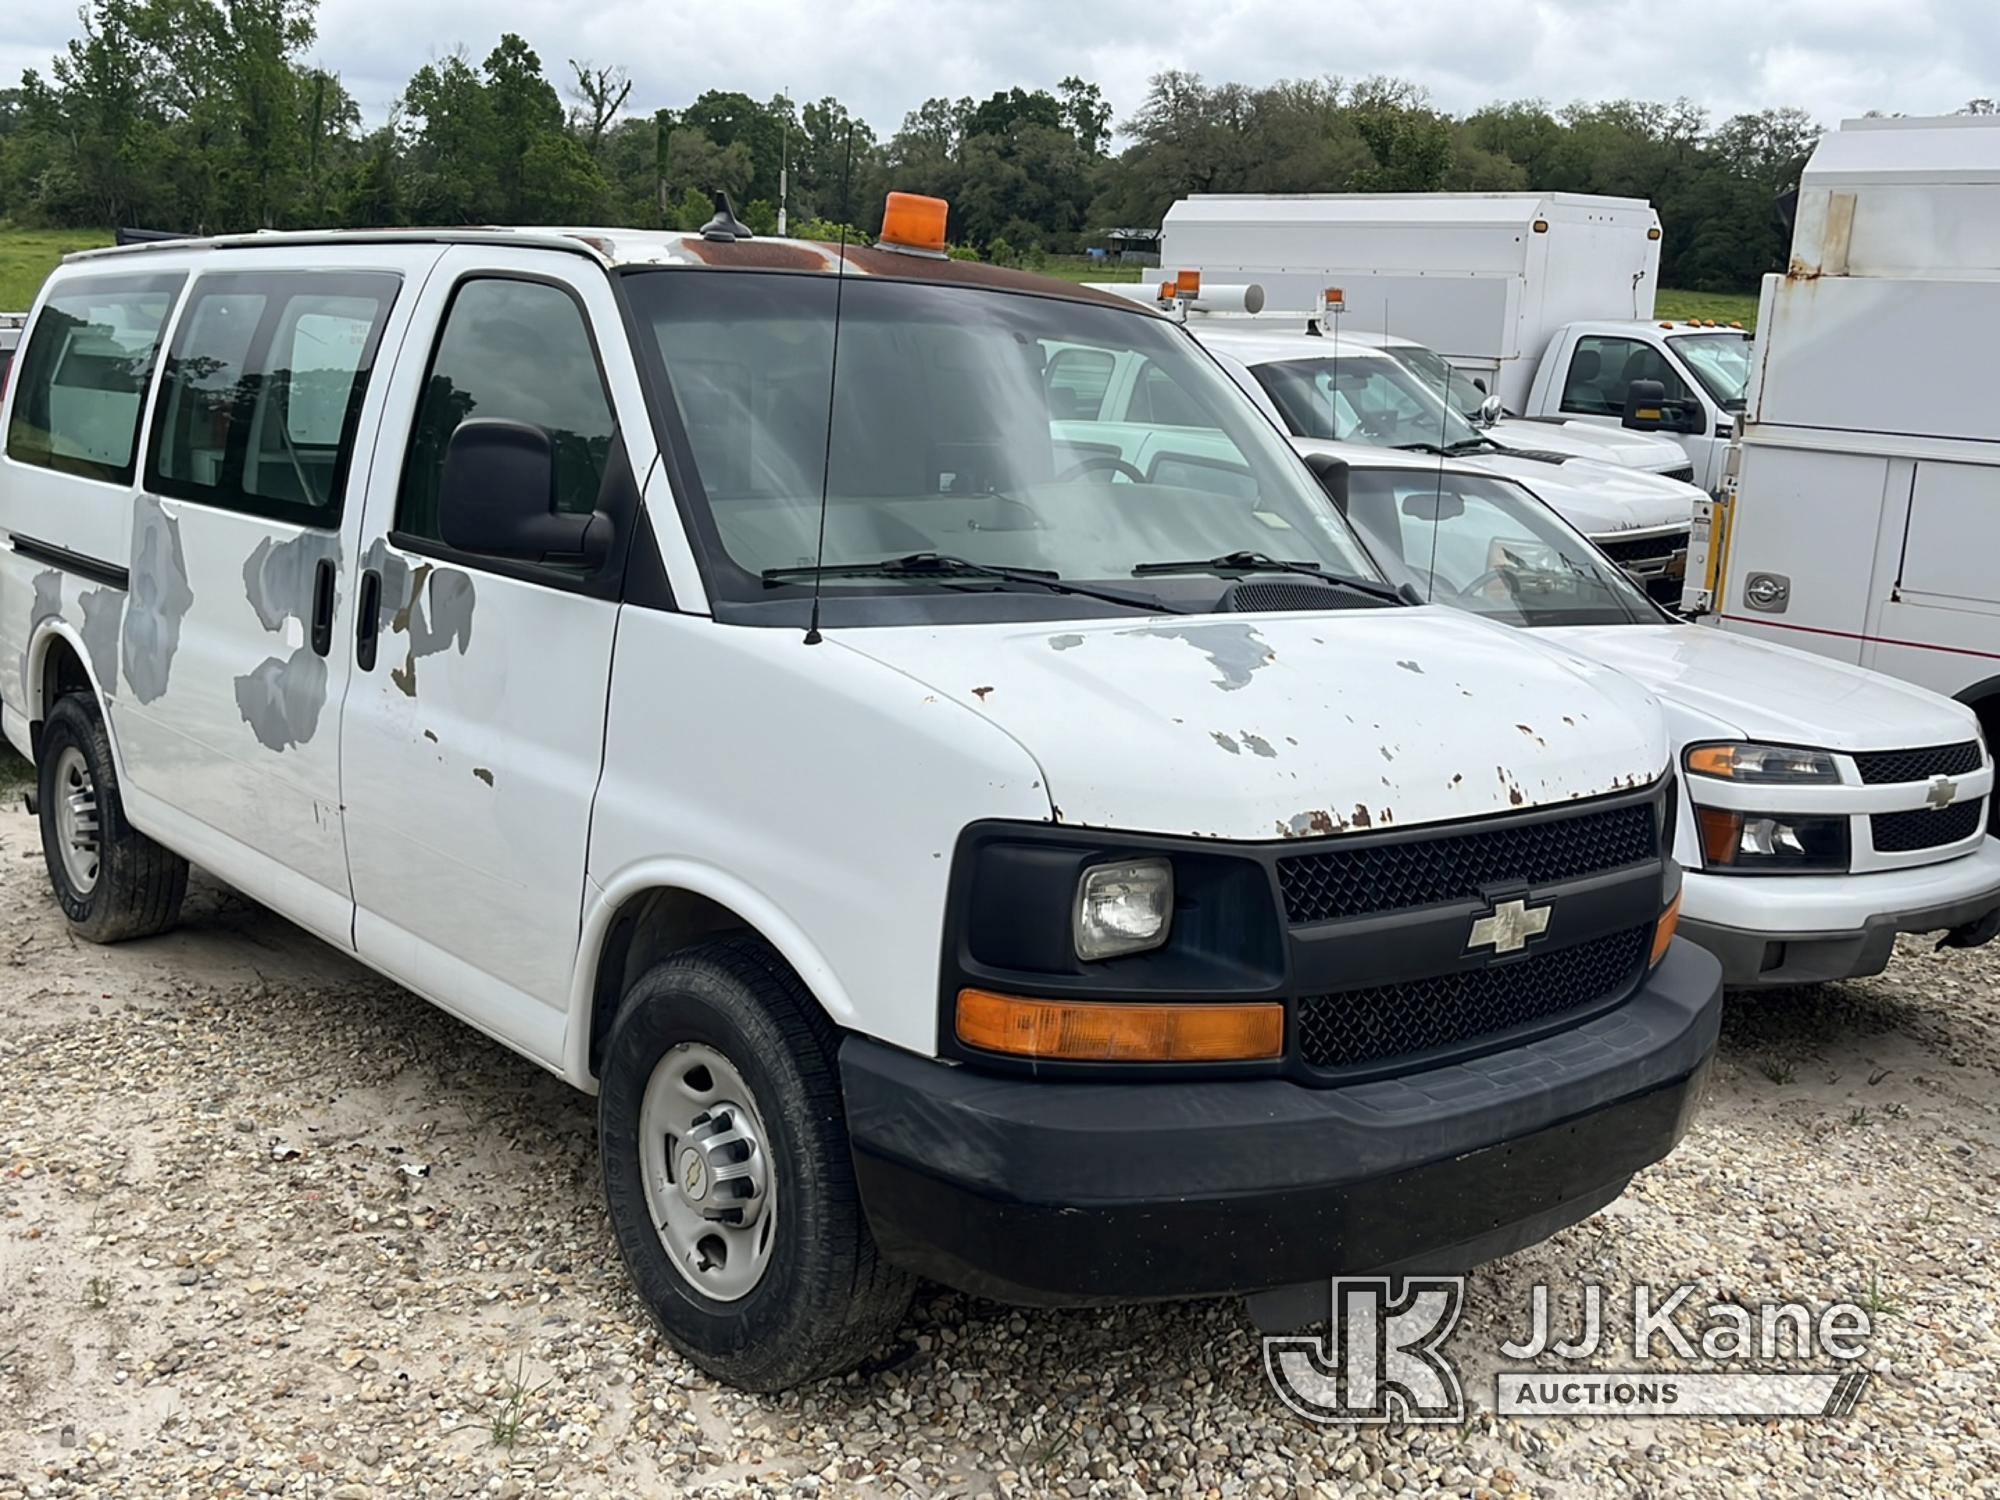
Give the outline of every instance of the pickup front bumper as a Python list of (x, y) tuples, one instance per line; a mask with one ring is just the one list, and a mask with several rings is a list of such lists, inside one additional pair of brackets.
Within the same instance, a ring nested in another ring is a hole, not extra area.
[(1635, 1171), (1667, 1155), (1686, 1129), (1718, 1031), (1722, 988), (1715, 959), (1680, 940), (1631, 999), (1567, 1031), (1410, 1075), (1320, 1089), (1284, 1080), (1088, 1082), (993, 1076), (850, 1037), (841, 1048), (842, 1079), (859, 1186), (875, 1237), (889, 1258), (935, 1280), (1002, 1300), (1041, 1306), (1257, 1292), (1366, 1271), (1457, 1271), (1538, 1240), (1615, 1198)]
[(1884, 971), (1899, 933), (1949, 931), (1960, 946), (1980, 945), (2000, 933), (2000, 841), (1988, 837), (1974, 853), (1932, 865), (1872, 873), (1823, 876), (1726, 876), (1687, 871), (1682, 886), (1681, 934), (1712, 952), (1721, 962), (1726, 986), (1767, 988), (1870, 976)]

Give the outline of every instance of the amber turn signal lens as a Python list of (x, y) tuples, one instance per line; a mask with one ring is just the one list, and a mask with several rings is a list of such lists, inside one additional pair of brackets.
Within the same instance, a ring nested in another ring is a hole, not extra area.
[(1680, 913), (1681, 897), (1678, 892), (1661, 915), (1656, 927), (1649, 966), (1657, 966), (1663, 959), (1676, 932)]
[(949, 206), (945, 199), (900, 192), (890, 192), (887, 197), (880, 239), (883, 244), (941, 254), (946, 252), (946, 234)]
[(1282, 1005), (1224, 1003), (1185, 1005), (1043, 1001), (966, 988), (958, 993), (956, 1038), (968, 1047), (1019, 1057), (1076, 1061), (1216, 1062), (1273, 1059), (1282, 1054), (1284, 1027)]
[(1728, 866), (1736, 862), (1743, 821), (1742, 814), (1721, 809), (1696, 808), (1698, 825), (1705, 862), (1712, 866)]

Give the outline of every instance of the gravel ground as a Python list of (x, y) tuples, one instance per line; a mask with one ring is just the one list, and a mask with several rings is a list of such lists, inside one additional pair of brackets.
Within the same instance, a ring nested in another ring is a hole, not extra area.
[(898, 1345), (864, 1375), (771, 1399), (720, 1389), (662, 1346), (626, 1285), (599, 1206), (590, 1101), (235, 895), (198, 879), (181, 932), (112, 951), (73, 943), (48, 896), (33, 824), (0, 812), (0, 1500), (55, 1495), (564, 1496), (789, 1493), (916, 1495), (1441, 1495), (1500, 1497), (2000, 1494), (2000, 1388), (1993, 1383), (2000, 955), (1905, 949), (1882, 979), (1734, 1004), (1706, 1107), (1683, 1147), (1604, 1214), (1473, 1278), (1456, 1339), (1476, 1399), (1500, 1338), (1525, 1331), (1528, 1286), (1697, 1282), (1708, 1298), (1864, 1299), (1876, 1309), (1872, 1385), (1853, 1416), (1828, 1422), (1504, 1421), (1484, 1414), (1463, 1428), (1320, 1429), (1289, 1414), (1264, 1383), (1258, 1340), (1234, 1304), (1187, 1304), (1107, 1312), (1025, 1313), (932, 1289), (920, 1296)]

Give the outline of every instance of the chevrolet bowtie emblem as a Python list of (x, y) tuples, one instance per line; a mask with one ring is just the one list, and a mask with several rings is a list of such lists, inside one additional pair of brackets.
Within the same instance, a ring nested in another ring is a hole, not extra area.
[(1949, 776), (1939, 775), (1931, 780), (1926, 799), (1932, 808), (1941, 810), (1949, 806), (1957, 796), (1958, 784)]
[(1490, 945), (1497, 955), (1519, 951), (1531, 938), (1543, 934), (1549, 925), (1553, 908), (1546, 906), (1530, 909), (1523, 900), (1511, 900), (1497, 904), (1492, 914), (1475, 919), (1467, 946), (1467, 952)]

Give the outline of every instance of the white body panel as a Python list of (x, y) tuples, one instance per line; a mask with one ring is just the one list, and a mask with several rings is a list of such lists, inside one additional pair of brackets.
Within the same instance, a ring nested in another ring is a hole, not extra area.
[[(2000, 723), (2000, 587), (1990, 562), (2000, 547), (2000, 415), (1992, 406), (1977, 331), (1992, 326), (2000, 305), (2000, 126), (1971, 118), (1849, 122), (1822, 140), (1803, 176), (1790, 275), (1766, 277), (1760, 308), (1760, 337), (1732, 495), (1716, 517), (1713, 565), (1690, 569), (1694, 603), (1711, 608), (1724, 628), (1886, 671), (1975, 705), (1990, 728)], [(1767, 576), (1784, 581), (1782, 608), (1752, 608), (1748, 585)]]

